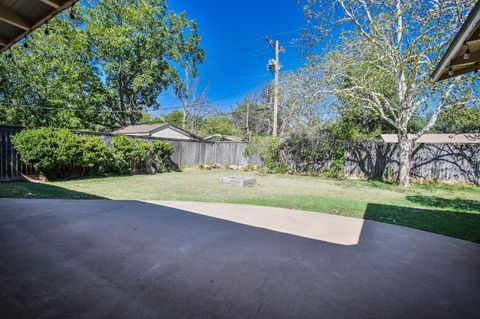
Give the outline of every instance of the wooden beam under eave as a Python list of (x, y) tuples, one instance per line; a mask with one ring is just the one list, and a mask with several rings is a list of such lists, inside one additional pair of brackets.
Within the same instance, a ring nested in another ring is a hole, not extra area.
[(7, 39), (1, 39), (0, 37), (0, 46), (3, 47), (7, 46), (8, 45), (8, 41), (5, 40)]
[(7, 39), (1, 36), (0, 37), (0, 46), (4, 47), (7, 46), (10, 41)]
[[(25, 30), (17, 35), (14, 39), (9, 39), (7, 45), (2, 47), (0, 45), (0, 53), (4, 52), (27, 35), (32, 32), (36, 29), (41, 26), (46, 22), (61, 12), (67, 9), (77, 2), (79, 0), (61, 0), (61, 6), (57, 9), (53, 9), (47, 14), (43, 16), (36, 21), (30, 23), (30, 28)], [(3, 13), (2, 7), (0, 7), (0, 12)]]
[(63, 4), (63, 2), (58, 0), (39, 0), (43, 3), (55, 9), (59, 9)]
[(18, 14), (14, 11), (0, 4), (0, 20), (15, 27), (22, 29), (26, 31), (30, 30), (31, 24), (28, 20)]
[(467, 42), (471, 42), (480, 40), (480, 31), (478, 28), (477, 31), (474, 33), (472, 35), (467, 41)]
[(477, 30), (473, 31), (469, 38), (468, 37), (467, 42), (470, 42), (480, 40), (480, 24), (479, 24), (476, 29)]
[(480, 51), (476, 51), (478, 52), (474, 52), (470, 53), (470, 55), (469, 59), (466, 60), (461, 56), (452, 60), (450, 66), (453, 66), (467, 64), (473, 63), (480, 62)]
[(475, 64), (471, 65), (471, 66), (454, 71), (454, 74), (451, 76), (448, 75), (448, 71), (445, 71), (443, 75), (439, 78), (439, 81), (459, 76), (460, 75), (461, 75), (475, 71), (477, 68), (477, 66)]

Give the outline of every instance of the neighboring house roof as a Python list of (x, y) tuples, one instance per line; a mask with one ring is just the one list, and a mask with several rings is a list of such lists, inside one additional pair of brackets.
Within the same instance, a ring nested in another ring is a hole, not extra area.
[(210, 135), (203, 138), (203, 140), (209, 141), (211, 140), (228, 141), (237, 142), (241, 142), (242, 139), (240, 137), (232, 136), (217, 134), (212, 134), (214, 135)]
[(41, 0), (37, 1), (27, 0), (18, 0), (14, 1), (8, 0), (0, 0), (0, 52), (6, 51), (14, 44), (22, 39), (56, 15), (62, 11), (68, 9), (79, 0)]
[(123, 127), (113, 131), (112, 134), (139, 135), (145, 135), (149, 136), (155, 133), (164, 129), (169, 128), (174, 130), (180, 133), (195, 139), (199, 140), (200, 138), (192, 133), (189, 132), (169, 123), (163, 123), (159, 124), (152, 124), (132, 125)]
[[(467, 133), (463, 134), (425, 134), (420, 137), (415, 143), (436, 144), (450, 143), (459, 144), (480, 144), (480, 133)], [(380, 134), (383, 141), (387, 143), (398, 143), (398, 136), (395, 134)], [(409, 134), (412, 138), (414, 136)]]
[[(480, 1), (478, 1), (468, 16), (466, 20), (453, 40), (448, 48), (431, 76), (432, 80), (435, 82), (454, 77), (470, 72), (474, 71), (479, 69), (480, 59)], [(464, 56), (468, 49), (469, 51), (469, 55)]]
[(160, 124), (151, 124), (133, 125), (122, 127), (118, 129), (113, 131), (112, 133), (119, 134), (150, 134), (163, 128), (169, 125), (167, 124), (169, 123), (162, 123)]

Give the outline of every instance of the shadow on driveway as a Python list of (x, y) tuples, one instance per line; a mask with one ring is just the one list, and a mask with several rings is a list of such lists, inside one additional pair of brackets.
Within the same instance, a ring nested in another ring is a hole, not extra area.
[(49, 198), (56, 199), (54, 198), (63, 199), (106, 199), (104, 198), (93, 194), (76, 191), (41, 182), (17, 181), (13, 181), (11, 182), (0, 182), (0, 198)]
[(250, 226), (169, 207), (136, 201), (0, 200), (0, 313), (6, 318), (319, 318), (433, 318), (473, 318), (480, 313), (480, 249), (478, 244), (402, 227), (367, 221), (363, 224), (358, 245), (345, 246)]

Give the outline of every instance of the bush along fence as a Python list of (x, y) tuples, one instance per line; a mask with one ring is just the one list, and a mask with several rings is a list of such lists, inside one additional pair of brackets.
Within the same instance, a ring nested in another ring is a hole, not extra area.
[(174, 150), (170, 143), (163, 141), (154, 141), (150, 143), (119, 135), (112, 138), (111, 145), (107, 146), (98, 136), (80, 136), (67, 129), (39, 128), (24, 130), (10, 138), (22, 161), (32, 166), (36, 172), (50, 179), (89, 175), (96, 176), (107, 174), (125, 174), (143, 172), (162, 172), (170, 170), (172, 166), (169, 158)]
[(63, 177), (89, 175), (116, 174), (127, 174), (145, 172), (161, 172), (187, 166), (214, 163), (229, 165), (245, 166), (249, 163), (260, 164), (244, 156), (245, 143), (229, 142), (211, 142), (120, 136), (106, 133), (60, 130), (43, 129), (25, 130), (21, 127), (2, 125), (0, 129), (0, 181), (19, 180), (24, 176), (42, 172), (46, 175), (52, 177)]
[[(157, 138), (150, 138), (134, 137), (138, 140), (144, 140), (148, 143), (157, 140), (167, 141), (173, 145), (175, 150), (170, 157), (173, 162), (179, 167), (185, 167), (204, 164), (211, 164), (215, 163), (223, 165), (228, 165), (245, 166), (249, 164), (259, 165), (260, 163), (255, 156), (250, 157), (245, 155), (246, 143), (238, 142), (215, 142), (188, 140), (169, 139)], [(110, 145), (112, 138), (116, 135), (103, 133), (89, 132), (75, 132), (79, 135), (86, 136), (99, 136), (105, 144)]]

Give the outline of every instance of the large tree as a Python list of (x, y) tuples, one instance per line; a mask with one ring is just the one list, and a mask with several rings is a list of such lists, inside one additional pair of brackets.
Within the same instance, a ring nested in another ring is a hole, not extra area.
[(190, 122), (190, 129), (194, 129), (194, 128), (202, 118), (204, 115), (203, 109), (209, 107), (207, 99), (207, 95), (209, 87), (208, 85), (200, 91), (200, 80), (195, 72), (192, 71), (190, 65), (187, 64), (184, 68), (184, 76), (182, 80), (182, 88), (175, 93), (181, 103), (182, 107), (182, 117), (181, 126), (183, 129), (187, 129), (188, 122)]
[(92, 8), (87, 8), (85, 18), (86, 30), (90, 40), (89, 44), (94, 52), (96, 61), (101, 67), (105, 77), (104, 84), (108, 93), (107, 106), (118, 115), (116, 119), (120, 125), (135, 124), (141, 116), (141, 112), (148, 108), (158, 108), (157, 97), (165, 90), (172, 85), (176, 93), (182, 89), (182, 82), (177, 70), (179, 66), (188, 65), (190, 69), (195, 70), (196, 64), (204, 59), (204, 52), (199, 48), (200, 40), (195, 21), (187, 19), (185, 12), (178, 14), (169, 9), (165, 0), (91, 0)]
[(231, 111), (231, 120), (233, 125), (238, 133), (243, 136), (244, 140), (251, 141), (253, 135), (270, 135), (272, 130), (271, 101), (270, 87), (268, 84), (259, 94), (257, 91), (251, 92), (244, 97), (243, 101), (239, 102)]
[[(363, 102), (364, 107), (371, 110), (396, 129), (399, 141), (399, 183), (404, 186), (410, 186), (411, 156), (414, 142), (423, 134), (432, 129), (442, 111), (452, 106), (470, 104), (474, 94), (478, 94), (478, 84), (472, 85), (473, 79), (453, 79), (435, 84), (430, 81), (429, 75), (438, 61), (440, 52), (453, 37), (473, 4), (473, 0), (462, 1), (454, 0), (426, 0), (422, 1), (410, 0), (306, 0), (305, 11), (317, 34), (325, 35), (331, 32), (338, 38), (341, 31), (343, 41), (336, 41), (337, 48), (325, 68), (327, 82), (324, 92), (337, 96)], [(431, 114), (428, 120), (419, 131), (409, 132), (409, 124), (418, 112)], [(361, 73), (357, 71), (359, 63), (362, 67)]]
[(4, 123), (28, 126), (49, 126), (75, 128), (101, 129), (108, 120), (107, 115), (102, 108), (104, 100), (104, 92), (97, 67), (91, 62), (92, 56), (86, 48), (88, 41), (85, 32), (79, 27), (80, 21), (73, 21), (65, 15), (61, 15), (48, 24), (49, 36), (45, 35), (46, 27), (41, 28), (32, 34), (22, 43), (14, 47), (8, 52), (0, 55), (0, 112)]
[(323, 96), (316, 94), (316, 82), (317, 74), (308, 66), (304, 67), (298, 68), (296, 70), (283, 73), (280, 81), (279, 90), (279, 98), (280, 102), (279, 113), (279, 135), (282, 136), (289, 132), (318, 127), (322, 121), (327, 119), (327, 117), (332, 110), (328, 106), (323, 100)]
[(147, 109), (158, 108), (157, 98), (168, 87), (179, 93), (184, 86), (177, 70), (187, 66), (195, 73), (196, 65), (204, 59), (204, 52), (199, 48), (200, 40), (195, 21), (187, 19), (185, 12), (176, 13), (169, 9), (164, 0), (88, 0), (77, 4), (75, 21), (70, 19), (68, 13), (63, 13), (48, 23), (49, 36), (43, 34), (46, 26), (30, 35), (26, 41), (14, 47), (11, 54), (0, 55), (0, 104), (3, 122), (32, 126), (57, 126), (73, 128), (105, 129), (137, 123)]

